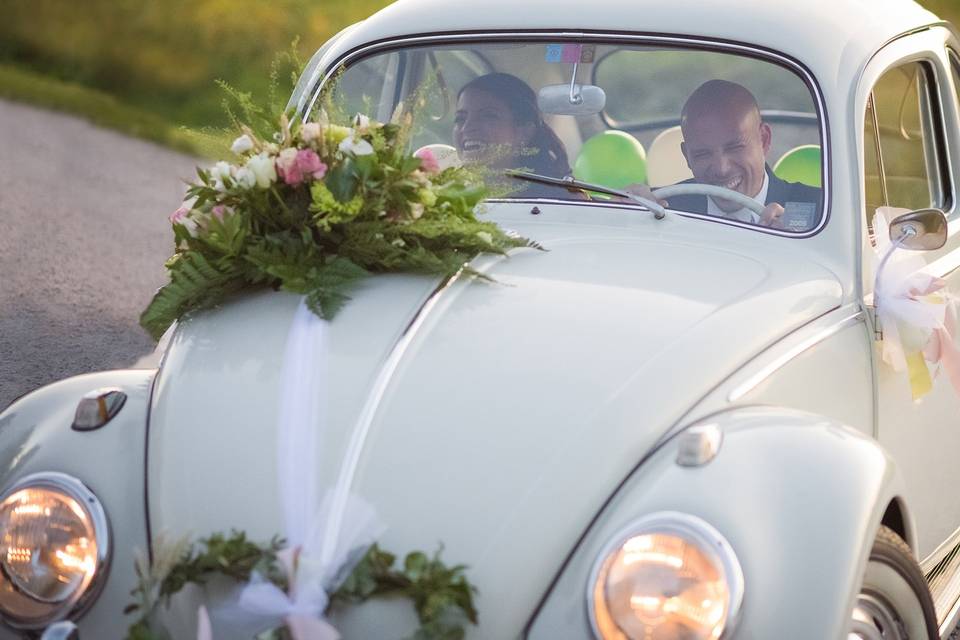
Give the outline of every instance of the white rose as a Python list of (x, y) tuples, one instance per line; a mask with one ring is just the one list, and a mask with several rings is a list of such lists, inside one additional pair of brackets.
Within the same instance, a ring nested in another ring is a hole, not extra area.
[(213, 177), (221, 179), (230, 178), (232, 173), (230, 164), (224, 161), (219, 161), (211, 168), (210, 172)]
[(301, 128), (301, 138), (306, 142), (310, 142), (321, 137), (322, 135), (322, 128), (320, 124), (315, 122), (305, 123)]
[(262, 188), (268, 188), (276, 181), (277, 177), (273, 159), (266, 153), (262, 153), (249, 159), (246, 166), (254, 175), (256, 180), (256, 185)]
[(184, 227), (190, 237), (197, 237), (198, 233), (198, 223), (194, 220), (188, 217), (187, 217), (176, 223)]
[(226, 190), (226, 185), (225, 180), (231, 177), (232, 169), (228, 162), (220, 161), (210, 168), (209, 173), (213, 181), (213, 188), (221, 192)]
[(339, 144), (338, 149), (342, 152), (346, 153), (349, 152), (356, 156), (370, 155), (375, 152), (372, 146), (368, 141), (359, 138), (355, 139), (351, 136), (346, 138)]
[(253, 188), (257, 183), (257, 177), (249, 167), (245, 166), (238, 169), (235, 178), (236, 182), (240, 187), (248, 189)]
[(244, 134), (234, 140), (231, 147), (231, 151), (237, 155), (241, 155), (254, 148), (253, 140), (246, 134)]
[(367, 116), (360, 113), (357, 113), (354, 119), (354, 128), (362, 132), (366, 132), (369, 128), (370, 124), (370, 120)]

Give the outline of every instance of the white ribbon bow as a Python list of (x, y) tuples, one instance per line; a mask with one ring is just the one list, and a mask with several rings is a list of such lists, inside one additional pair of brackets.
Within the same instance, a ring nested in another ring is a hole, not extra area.
[[(897, 372), (909, 370), (907, 356), (922, 353), (928, 362), (939, 362), (945, 370), (952, 385), (960, 393), (960, 354), (954, 342), (955, 324), (952, 299), (944, 290), (946, 282), (925, 272), (927, 265), (925, 260), (914, 252), (897, 250), (900, 245), (890, 240), (888, 221), (909, 210), (890, 207), (879, 207), (876, 212), (873, 222), (878, 262), (874, 292), (877, 317), (883, 332), (882, 359)], [(914, 368), (920, 372), (919, 382), (910, 376), (915, 399), (930, 389), (930, 376), (924, 363), (917, 355)]]
[[(262, 630), (285, 624), (295, 640), (337, 640), (341, 635), (323, 618), (330, 596), (384, 530), (371, 505), (350, 494), (344, 507), (333, 514), (334, 498), (348, 493), (348, 487), (336, 487), (325, 495), (322, 504), (318, 504), (315, 473), (317, 447), (324, 432), (323, 416), (328, 364), (327, 323), (312, 313), (301, 299), (289, 331), (280, 381), (280, 408), (278, 420), (278, 477), (287, 546), (278, 556), (286, 572), (290, 586), (287, 593), (257, 574), (243, 587), (236, 602), (218, 612), (223, 619), (245, 619)], [(213, 640), (209, 622), (202, 609), (198, 626), (198, 640)], [(326, 542), (326, 526), (332, 519), (339, 521), (339, 529), (331, 544)]]

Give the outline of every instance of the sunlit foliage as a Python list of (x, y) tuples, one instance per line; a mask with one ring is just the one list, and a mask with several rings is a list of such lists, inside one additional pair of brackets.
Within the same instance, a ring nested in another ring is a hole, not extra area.
[(299, 51), (305, 60), (328, 38), (348, 24), (361, 20), (388, 4), (388, 0), (351, 0), (347, 2), (324, 2), (301, 0), (164, 0), (156, 3), (137, 0), (0, 0), (0, 61), (11, 62), (65, 80), (100, 89), (124, 101), (159, 114), (173, 122), (195, 126), (224, 124), (222, 94), (213, 81), (218, 78), (241, 90), (259, 94), (268, 88), (271, 62), (276, 52), (287, 50), (294, 39), (299, 37)]

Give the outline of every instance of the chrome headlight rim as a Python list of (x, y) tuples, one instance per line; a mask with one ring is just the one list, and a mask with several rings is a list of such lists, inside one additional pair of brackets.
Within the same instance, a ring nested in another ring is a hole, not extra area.
[[(0, 493), (0, 504), (19, 491), (26, 489), (48, 489), (60, 492), (76, 501), (89, 517), (97, 543), (96, 566), (93, 576), (87, 586), (52, 607), (49, 613), (40, 618), (23, 619), (4, 611), (0, 607), (0, 621), (11, 628), (19, 630), (34, 630), (41, 629), (58, 620), (80, 618), (90, 607), (102, 590), (109, 572), (112, 550), (111, 526), (103, 505), (94, 493), (79, 479), (62, 472), (47, 471), (30, 474), (19, 479)], [(0, 565), (0, 580), (7, 580), (19, 594), (35, 602), (40, 602), (29, 594), (24, 592), (5, 575), (5, 571)]]
[(738, 625), (745, 588), (745, 581), (740, 563), (731, 545), (719, 531), (701, 518), (686, 513), (670, 511), (659, 511), (636, 518), (620, 529), (603, 547), (594, 562), (587, 581), (586, 596), (589, 621), (594, 638), (602, 640), (603, 636), (597, 622), (597, 614), (594, 594), (596, 585), (607, 559), (633, 537), (651, 533), (662, 533), (678, 535), (695, 542), (706, 550), (710, 550), (719, 558), (726, 576), (730, 595), (729, 610), (721, 638), (729, 638)]

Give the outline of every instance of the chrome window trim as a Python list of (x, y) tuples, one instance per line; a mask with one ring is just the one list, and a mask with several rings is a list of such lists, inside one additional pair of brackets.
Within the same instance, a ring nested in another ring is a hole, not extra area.
[(586, 588), (587, 611), (592, 633), (595, 638), (603, 639), (596, 624), (596, 613), (593, 598), (593, 590), (600, 573), (602, 566), (608, 557), (631, 537), (648, 532), (658, 532), (673, 533), (692, 540), (705, 549), (713, 550), (721, 560), (726, 576), (730, 594), (729, 608), (721, 639), (731, 638), (739, 622), (745, 588), (745, 581), (741, 565), (734, 550), (726, 539), (718, 530), (701, 518), (686, 513), (670, 511), (660, 511), (641, 516), (620, 529), (602, 548), (594, 562), (588, 577)]
[(67, 618), (76, 619), (82, 616), (94, 602), (105, 584), (109, 571), (112, 554), (112, 543), (110, 523), (103, 505), (92, 491), (78, 479), (65, 473), (48, 471), (35, 473), (22, 477), (0, 493), (0, 502), (21, 489), (38, 487), (54, 489), (68, 495), (82, 505), (90, 517), (97, 541), (97, 564), (94, 575), (86, 589), (55, 606), (43, 621), (33, 621), (25, 622), (13, 619), (0, 611), (0, 620), (9, 627), (20, 630), (38, 630), (55, 621)]
[[(528, 40), (532, 42), (574, 38), (586, 41), (614, 43), (673, 45), (738, 53), (770, 61), (790, 69), (802, 78), (811, 92), (819, 120), (822, 155), (821, 177), (823, 197), (822, 216), (814, 228), (802, 233), (795, 233), (753, 225), (718, 217), (686, 212), (676, 212), (686, 217), (709, 220), (772, 235), (796, 239), (808, 238), (819, 233), (829, 221), (832, 206), (831, 173), (831, 148), (829, 133), (829, 117), (820, 87), (812, 73), (798, 61), (777, 52), (746, 44), (703, 38), (653, 34), (645, 35), (610, 32), (559, 31), (478, 32), (441, 34), (425, 36), (403, 36), (362, 46), (343, 53), (332, 61), (313, 90), (313, 95), (299, 115), (302, 119), (313, 110), (323, 88), (338, 69), (356, 59), (379, 51), (414, 45), (470, 42), (490, 40)], [(541, 201), (532, 198), (509, 201)]]

